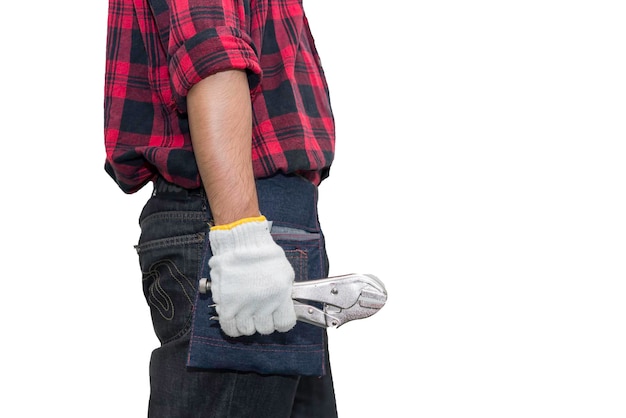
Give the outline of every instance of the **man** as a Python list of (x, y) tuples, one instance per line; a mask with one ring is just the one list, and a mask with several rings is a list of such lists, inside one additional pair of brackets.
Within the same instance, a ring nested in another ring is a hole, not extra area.
[[(154, 192), (140, 215), (141, 235), (137, 249), (143, 274), (144, 291), (161, 346), (153, 352), (150, 363), (151, 392), (148, 416), (163, 418), (184, 417), (335, 417), (336, 411), (325, 329), (296, 321), (291, 294), (292, 281), (327, 277), (328, 267), (323, 235), (317, 218), (317, 187), (328, 175), (334, 154), (334, 125), (326, 81), (300, 0), (109, 0), (105, 94), (105, 118), (106, 170), (125, 193), (133, 193), (153, 181)], [(210, 293), (198, 292), (198, 279), (210, 277)]]

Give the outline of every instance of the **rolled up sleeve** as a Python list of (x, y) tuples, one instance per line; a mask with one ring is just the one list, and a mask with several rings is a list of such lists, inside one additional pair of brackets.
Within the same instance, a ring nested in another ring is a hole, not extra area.
[(259, 89), (262, 73), (256, 47), (249, 33), (250, 9), (248, 0), (151, 0), (151, 6), (155, 15), (161, 38), (167, 43), (168, 69), (173, 102), (179, 111), (186, 112), (186, 97), (191, 87), (203, 79), (215, 73), (228, 70), (243, 70), (247, 72), (252, 99)]

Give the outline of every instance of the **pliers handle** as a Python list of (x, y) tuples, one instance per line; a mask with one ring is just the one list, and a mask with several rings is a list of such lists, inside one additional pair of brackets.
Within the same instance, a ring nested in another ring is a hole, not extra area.
[[(387, 299), (387, 293), (383, 282), (372, 274), (361, 274), (354, 273), (314, 280), (293, 283), (292, 297), (296, 314), (298, 320), (321, 327), (338, 327), (352, 320), (366, 318), (378, 312), (384, 305)], [(210, 281), (206, 278), (201, 278), (199, 284), (199, 293), (207, 293), (210, 289)], [(321, 304), (321, 309), (304, 301)]]

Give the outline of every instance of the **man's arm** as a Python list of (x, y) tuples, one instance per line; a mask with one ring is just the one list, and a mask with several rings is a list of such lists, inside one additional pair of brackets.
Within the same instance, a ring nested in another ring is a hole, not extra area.
[(227, 224), (243, 218), (260, 216), (251, 159), (251, 135), (252, 124), (250, 92), (246, 72), (238, 70), (232, 70), (217, 73), (204, 79), (192, 87), (187, 96), (187, 106), (192, 144), (203, 183), (211, 209), (215, 225)]
[(213, 257), (209, 259), (212, 297), (222, 330), (231, 337), (258, 333), (269, 334), (275, 331), (286, 332), (296, 324), (296, 317), (291, 294), (292, 285), (295, 274), (282, 248), (275, 243), (271, 235), (269, 222), (260, 215), (251, 158), (252, 113), (250, 94), (246, 73), (237, 69), (214, 74), (194, 85), (186, 97), (192, 144), (215, 224), (208, 234)]

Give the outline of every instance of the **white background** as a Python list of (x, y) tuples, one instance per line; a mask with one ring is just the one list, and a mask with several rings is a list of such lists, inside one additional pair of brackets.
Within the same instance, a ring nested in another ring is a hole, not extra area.
[[(356, 271), (377, 274), (387, 285), (389, 302), (376, 316), (329, 331), (339, 412), (342, 418), (397, 417), (443, 418), (474, 417), (626, 417), (626, 275), (625, 117), (626, 107), (625, 8), (622, 1), (375, 1), (304, 0), (330, 84), (338, 134), (336, 160), (329, 179), (320, 187), (320, 218), (327, 237), (333, 275)], [(0, 359), (0, 415), (4, 417), (145, 417), (148, 392), (148, 358), (157, 344), (141, 289), (140, 273), (133, 246), (138, 236), (137, 216), (150, 190), (125, 196), (103, 171), (102, 100), (107, 2), (103, 1), (9, 2), (4, 11), (2, 82), (2, 225), (2, 355)]]

